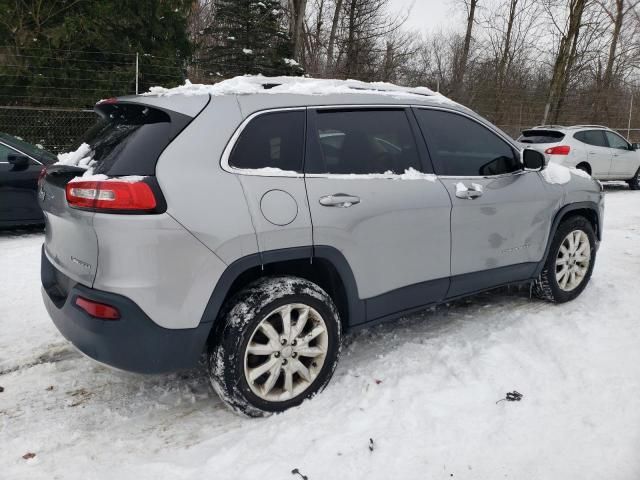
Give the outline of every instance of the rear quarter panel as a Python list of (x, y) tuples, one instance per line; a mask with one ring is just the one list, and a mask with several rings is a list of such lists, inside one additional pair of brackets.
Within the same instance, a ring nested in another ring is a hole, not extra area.
[(258, 252), (256, 236), (240, 181), (237, 176), (224, 171), (220, 166), (220, 159), (227, 143), (243, 119), (236, 99), (232, 96), (213, 97), (205, 110), (163, 151), (156, 168), (156, 176), (167, 203), (167, 213), (175, 219), (225, 263), (229, 264), (238, 258)]

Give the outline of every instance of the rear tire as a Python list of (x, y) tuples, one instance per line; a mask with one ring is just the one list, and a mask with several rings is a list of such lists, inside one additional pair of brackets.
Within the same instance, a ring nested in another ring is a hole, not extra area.
[(209, 351), (208, 359), (209, 375), (212, 386), (226, 404), (235, 411), (253, 417), (264, 416), (294, 407), (321, 391), (328, 383), (336, 367), (341, 346), (341, 326), (338, 311), (329, 295), (317, 285), (302, 278), (284, 276), (263, 278), (251, 284), (232, 298), (219, 320), (224, 323)]
[(563, 303), (574, 299), (583, 291), (590, 279), (594, 267), (596, 256), (596, 239), (592, 225), (587, 219), (581, 216), (574, 216), (560, 223), (551, 243), (542, 273), (534, 283), (533, 293), (539, 298), (556, 303)]
[(637, 172), (635, 174), (633, 178), (627, 181), (631, 190), (639, 190), (640, 188), (640, 167)]

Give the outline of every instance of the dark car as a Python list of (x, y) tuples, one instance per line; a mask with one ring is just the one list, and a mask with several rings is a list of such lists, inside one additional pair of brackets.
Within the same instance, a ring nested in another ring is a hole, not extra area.
[(43, 149), (39, 148), (11, 135), (4, 133), (0, 133), (0, 227), (23, 225), (44, 224), (44, 218), (37, 201), (38, 179), (43, 169), (48, 165), (54, 164), (57, 160), (55, 155)]

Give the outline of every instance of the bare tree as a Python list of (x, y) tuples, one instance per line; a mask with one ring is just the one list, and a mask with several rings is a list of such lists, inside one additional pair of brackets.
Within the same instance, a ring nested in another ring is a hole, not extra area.
[(289, 0), (290, 24), (290, 35), (293, 46), (293, 55), (295, 60), (300, 61), (301, 57), (301, 52), (303, 45), (303, 28), (307, 4), (307, 0)]
[(462, 0), (467, 10), (467, 20), (466, 29), (463, 46), (458, 59), (457, 60), (453, 80), (454, 89), (453, 94), (454, 98), (458, 98), (462, 88), (471, 46), (473, 28), (475, 21), (476, 8), (477, 8), (479, 0)]
[(552, 122), (557, 122), (565, 93), (570, 79), (569, 75), (575, 62), (578, 42), (582, 25), (582, 19), (587, 0), (568, 0), (568, 17), (566, 23), (566, 28), (562, 31), (559, 46), (555, 58), (549, 90), (542, 123), (545, 124), (550, 117)]

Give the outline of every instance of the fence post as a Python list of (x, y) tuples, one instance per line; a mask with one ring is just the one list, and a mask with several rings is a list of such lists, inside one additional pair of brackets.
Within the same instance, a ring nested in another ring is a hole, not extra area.
[(136, 53), (135, 74), (135, 94), (138, 95), (139, 93), (139, 55), (137, 51)]
[(629, 116), (628, 121), (627, 136), (627, 140), (630, 141), (630, 131), (632, 115), (633, 103), (633, 92), (632, 90), (630, 99)]

